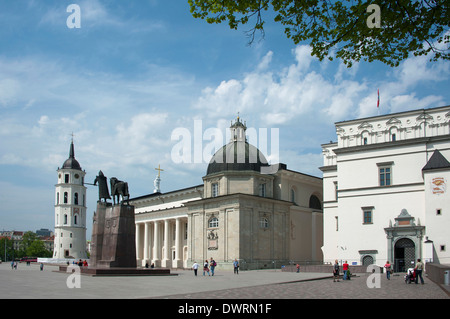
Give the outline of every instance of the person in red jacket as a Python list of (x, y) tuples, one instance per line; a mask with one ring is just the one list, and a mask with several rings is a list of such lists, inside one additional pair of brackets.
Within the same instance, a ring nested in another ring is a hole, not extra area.
[(347, 261), (346, 260), (343, 264), (343, 280), (345, 280), (349, 279), (348, 275), (349, 265)]

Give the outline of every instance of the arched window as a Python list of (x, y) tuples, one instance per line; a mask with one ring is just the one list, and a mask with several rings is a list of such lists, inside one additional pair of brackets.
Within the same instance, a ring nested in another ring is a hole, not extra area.
[(66, 213), (64, 216), (64, 225), (66, 225), (68, 221), (68, 217)]
[(78, 193), (75, 193), (74, 196), (74, 205), (78, 205)]
[(361, 134), (361, 145), (365, 145), (369, 144), (369, 132), (367, 131), (363, 131)]
[(78, 215), (74, 215), (74, 224), (77, 225), (77, 221), (78, 217), (77, 219)]
[(293, 203), (295, 203), (295, 191), (292, 187), (290, 195), (290, 201)]
[(219, 221), (217, 217), (212, 217), (209, 221), (209, 228), (215, 228), (219, 227)]
[(64, 204), (67, 204), (68, 202), (68, 193), (66, 192), (64, 192)]
[(316, 209), (322, 209), (321, 203), (318, 197), (314, 195), (311, 195), (310, 197), (309, 204), (309, 208)]
[(391, 127), (389, 131), (389, 136), (390, 134), (389, 140), (392, 141), (396, 141), (398, 136), (397, 135), (398, 130), (397, 127)]

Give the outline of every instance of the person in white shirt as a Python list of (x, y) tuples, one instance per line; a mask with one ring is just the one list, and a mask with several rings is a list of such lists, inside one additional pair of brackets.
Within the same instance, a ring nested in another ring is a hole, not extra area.
[(198, 264), (195, 260), (194, 263), (192, 267), (192, 268), (194, 271), (195, 276), (197, 276), (198, 267), (200, 266)]

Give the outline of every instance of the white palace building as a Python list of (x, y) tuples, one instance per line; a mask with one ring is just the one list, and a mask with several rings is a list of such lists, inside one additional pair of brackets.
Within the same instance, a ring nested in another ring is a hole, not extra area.
[(351, 264), (361, 265), (375, 264), (383, 266), (387, 260), (394, 264), (395, 271), (403, 271), (419, 258), (427, 262), (450, 263), (450, 106), (423, 109), (335, 123), (337, 138), (337, 142), (322, 145), (324, 163), (321, 169), (323, 173), (323, 191), (324, 244), (323, 248), (324, 262), (334, 262), (334, 260), (346, 260)]

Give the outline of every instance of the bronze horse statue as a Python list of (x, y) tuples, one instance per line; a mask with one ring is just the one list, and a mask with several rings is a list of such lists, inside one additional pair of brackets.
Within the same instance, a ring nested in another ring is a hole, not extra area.
[(120, 203), (120, 194), (122, 197), (122, 201), (124, 201), (126, 197), (127, 204), (129, 204), (129, 197), (130, 197), (128, 189), (128, 183), (126, 182), (121, 181), (114, 177), (113, 176), (110, 180), (111, 189), (111, 193), (113, 200), (115, 206), (116, 202), (115, 200), (117, 195), (117, 203)]

